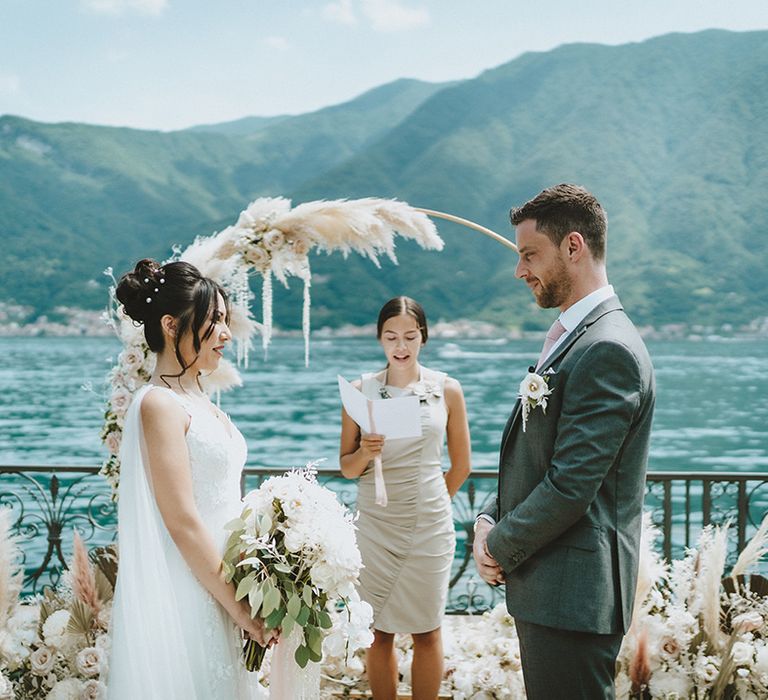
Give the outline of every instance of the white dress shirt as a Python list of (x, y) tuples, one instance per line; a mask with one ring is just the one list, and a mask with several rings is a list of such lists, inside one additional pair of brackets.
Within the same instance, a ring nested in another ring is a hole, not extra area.
[(570, 333), (574, 331), (590, 312), (595, 309), (598, 305), (615, 295), (613, 286), (609, 284), (594, 291), (582, 298), (559, 315), (559, 321), (566, 330), (551, 347), (546, 357), (542, 359), (542, 364), (563, 343)]

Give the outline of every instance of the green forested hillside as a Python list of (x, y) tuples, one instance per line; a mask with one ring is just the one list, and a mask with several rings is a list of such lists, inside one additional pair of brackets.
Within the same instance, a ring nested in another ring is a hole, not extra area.
[[(171, 246), (225, 225), (254, 195), (282, 193), (299, 201), (318, 198), (372, 196), (398, 197), (416, 205), (457, 213), (511, 235), (506, 212), (556, 181), (580, 182), (595, 192), (609, 213), (609, 274), (638, 323), (739, 323), (767, 314), (768, 217), (764, 195), (768, 186), (768, 32), (737, 33), (710, 31), (691, 35), (672, 35), (625, 46), (569, 45), (544, 53), (530, 53), (471, 80), (440, 86), (401, 80), (342, 105), (311, 114), (253, 123), (253, 128), (209, 127), (170, 134), (77, 125), (45, 125), (5, 116), (0, 122), (0, 297), (46, 309), (60, 302), (94, 306), (104, 299), (99, 273), (108, 263), (120, 270), (139, 254), (166, 254)], [(402, 243), (399, 268), (385, 263), (379, 272), (364, 260), (314, 259), (314, 323), (368, 322), (382, 300), (397, 292), (420, 297), (433, 317), (478, 317), (512, 325), (541, 325), (526, 288), (513, 278), (515, 256), (483, 236), (438, 221), (448, 247), (442, 254), (425, 253)], [(282, 305), (276, 320), (294, 326), (301, 317), (297, 306)]]

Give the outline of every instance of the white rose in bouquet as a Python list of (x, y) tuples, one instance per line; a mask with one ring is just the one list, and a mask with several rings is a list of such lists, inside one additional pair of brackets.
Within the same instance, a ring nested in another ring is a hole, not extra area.
[(44, 645), (34, 650), (30, 655), (29, 659), (31, 672), (35, 675), (40, 676), (46, 676), (53, 668), (56, 662), (56, 651)]
[(81, 650), (77, 655), (75, 664), (78, 672), (85, 677), (90, 678), (97, 676), (101, 673), (102, 667), (102, 652), (99, 648), (93, 647), (88, 647)]
[(104, 683), (95, 679), (90, 679), (83, 684), (81, 696), (81, 700), (105, 700), (106, 696), (106, 687)]

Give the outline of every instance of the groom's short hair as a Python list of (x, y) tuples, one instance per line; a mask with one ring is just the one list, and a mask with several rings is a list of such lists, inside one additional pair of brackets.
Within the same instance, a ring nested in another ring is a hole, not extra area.
[(517, 225), (523, 221), (531, 219), (536, 221), (536, 230), (547, 235), (558, 247), (568, 233), (576, 231), (582, 235), (595, 259), (600, 260), (605, 259), (607, 224), (607, 216), (599, 202), (591, 193), (581, 186), (563, 183), (546, 189), (520, 207), (510, 209), (510, 218), (513, 225)]

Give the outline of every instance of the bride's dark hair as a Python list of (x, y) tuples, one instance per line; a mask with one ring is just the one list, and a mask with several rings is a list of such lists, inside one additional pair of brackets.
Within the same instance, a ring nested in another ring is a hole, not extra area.
[[(177, 261), (162, 265), (151, 259), (141, 259), (132, 271), (124, 274), (117, 283), (116, 296), (127, 314), (134, 322), (143, 324), (146, 341), (150, 350), (159, 353), (165, 349), (165, 339), (161, 325), (161, 317), (171, 315), (177, 323), (174, 345), (175, 355), (183, 371), (178, 375), (170, 375), (180, 377), (195, 363), (197, 356), (190, 364), (186, 364), (179, 349), (179, 343), (187, 333), (191, 331), (194, 350), (198, 355), (203, 341), (210, 337), (215, 327), (215, 318), (203, 329), (212, 310), (220, 311), (229, 322), (229, 303), (227, 294), (217, 282), (202, 275), (196, 267), (187, 262)], [(225, 309), (217, 309), (217, 293), (224, 297)]]

